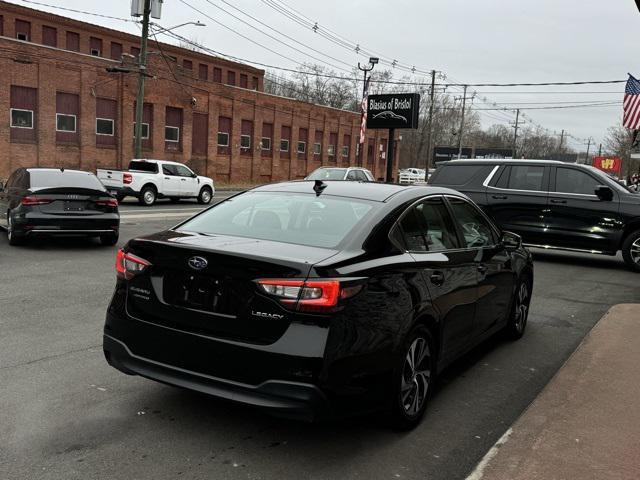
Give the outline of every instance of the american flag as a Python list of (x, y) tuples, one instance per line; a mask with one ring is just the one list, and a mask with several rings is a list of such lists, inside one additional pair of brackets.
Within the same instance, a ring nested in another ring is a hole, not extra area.
[(360, 145), (360, 149), (361, 151), (365, 142), (366, 129), (367, 111), (367, 97), (370, 77), (366, 81), (364, 89), (364, 93), (361, 106), (361, 122), (360, 137), (359, 141)]
[(636, 130), (640, 129), (640, 82), (629, 73), (629, 78), (626, 84), (623, 106), (623, 126), (629, 129)]

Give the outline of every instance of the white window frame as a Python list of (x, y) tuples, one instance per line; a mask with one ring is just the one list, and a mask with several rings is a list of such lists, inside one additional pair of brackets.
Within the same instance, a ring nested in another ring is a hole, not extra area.
[[(260, 146), (262, 151), (271, 151), (271, 137), (262, 137), (261, 140)], [(264, 144), (265, 140), (267, 141), (268, 145), (268, 146), (266, 149)]]
[[(251, 135), (242, 134), (244, 135), (240, 135), (240, 148), (243, 149), (251, 149)], [(243, 139), (246, 139), (244, 138), (248, 139), (248, 145), (243, 145)]]
[[(164, 137), (165, 142), (175, 143), (179, 143), (180, 141), (180, 127), (165, 125), (165, 139)], [(167, 129), (173, 129), (177, 131), (177, 139), (175, 140), (171, 139), (167, 139)]]
[(335, 156), (335, 145), (328, 145), (328, 149), (327, 150), (328, 156)]
[[(230, 136), (229, 132), (222, 132), (221, 131), (217, 132), (217, 134), (218, 138), (217, 139), (217, 146), (224, 147), (228, 147), (229, 145)], [(227, 140), (225, 144), (220, 143), (219, 138), (220, 135), (225, 135)]]
[(321, 155), (322, 153), (322, 145), (320, 142), (316, 142), (314, 143), (313, 154), (316, 155)]
[[(149, 123), (144, 123), (144, 122), (140, 125), (142, 125), (142, 134), (143, 134), (141, 138), (143, 140), (148, 140), (149, 138), (149, 131), (150, 133), (149, 127), (150, 129)], [(136, 134), (136, 124), (134, 121), (133, 128), (133, 137), (135, 140)], [(147, 134), (145, 137), (144, 133), (144, 129), (145, 125), (147, 129)]]
[[(281, 139), (280, 142), (280, 152), (289, 152), (289, 148), (290, 142), (288, 139)], [(286, 142), (286, 148), (284, 149), (282, 148), (283, 144), (283, 142)]]
[(349, 157), (350, 149), (348, 145), (344, 145), (342, 148), (342, 152), (341, 153), (342, 157), (347, 158)]
[[(68, 114), (56, 113), (56, 132), (67, 133), (77, 133), (77, 116), (73, 114)], [(62, 130), (58, 129), (58, 118), (62, 116), (69, 117), (73, 117), (74, 119), (74, 130)]]
[(99, 49), (95, 49), (91, 48), (90, 51), (91, 56), (101, 57), (101, 51)]
[[(34, 111), (32, 110), (23, 109), (15, 108), (10, 108), (10, 128), (33, 129), (34, 127)], [(32, 126), (28, 127), (13, 125), (13, 111), (24, 112), (29, 112), (31, 115), (31, 125)]]
[[(96, 135), (105, 136), (114, 136), (115, 134), (115, 123), (114, 119), (102, 118), (96, 118)], [(111, 134), (99, 133), (98, 130), (98, 121), (106, 121), (111, 123)]]
[[(23, 41), (29, 41), (29, 35), (21, 32), (17, 32), (16, 35), (16, 39)], [(24, 38), (19, 38), (22, 36)]]
[[(305, 154), (306, 152), (306, 142), (304, 141), (298, 141), (297, 148), (297, 153), (300, 154)], [(302, 151), (300, 148), (301, 144), (302, 146)]]

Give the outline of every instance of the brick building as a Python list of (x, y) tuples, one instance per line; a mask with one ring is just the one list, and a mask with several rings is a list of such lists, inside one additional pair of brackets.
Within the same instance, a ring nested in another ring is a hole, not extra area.
[[(320, 165), (355, 165), (360, 116), (352, 112), (314, 105), (263, 93), (264, 71), (242, 64), (150, 40), (149, 71), (154, 77), (146, 82), (143, 128), (143, 157), (184, 162), (201, 174), (213, 177), (217, 182), (246, 183), (301, 178)], [(125, 33), (0, 1), (0, 69), (4, 72), (0, 80), (0, 124), (0, 180), (19, 166), (55, 166), (93, 171), (100, 167), (125, 168), (133, 154), (134, 118), (137, 77), (134, 73), (108, 73), (106, 68), (115, 66), (134, 67), (139, 51), (139, 37)], [(384, 178), (387, 144), (387, 131), (369, 131), (362, 162), (380, 179)]]

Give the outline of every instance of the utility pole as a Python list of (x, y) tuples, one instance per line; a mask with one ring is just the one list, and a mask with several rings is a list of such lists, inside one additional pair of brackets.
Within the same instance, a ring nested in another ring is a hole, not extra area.
[(134, 155), (135, 158), (141, 158), (142, 142), (142, 126), (145, 88), (147, 53), (147, 45), (149, 30), (149, 19), (151, 11), (151, 0), (144, 0), (144, 10), (142, 24), (142, 29), (141, 46), (139, 60), (139, 77), (138, 92), (136, 102), (135, 142)]
[(462, 139), (464, 123), (465, 113), (466, 101), (467, 97), (466, 95), (468, 86), (464, 84), (463, 97), (462, 110), (461, 119), (458, 137), (458, 159), (461, 159), (462, 151)]
[(436, 70), (432, 70), (431, 73), (430, 102), (427, 124), (428, 135), (427, 148), (427, 152), (425, 164), (425, 183), (428, 179), (429, 175), (429, 170), (431, 165), (432, 149), (432, 127), (434, 106), (435, 90), (435, 86)]
[(598, 152), (598, 156), (601, 156), (602, 154), (602, 143), (600, 143), (599, 146)]
[(367, 81), (367, 73), (370, 72), (379, 61), (379, 59), (375, 57), (370, 57), (368, 67), (361, 66), (360, 62), (358, 62), (358, 69), (364, 72), (364, 78), (362, 98), (361, 113), (361, 132), (359, 145), (358, 152), (358, 156), (357, 165), (362, 167), (363, 163), (363, 154), (364, 144), (365, 138), (364, 133), (366, 126), (365, 124), (366, 120), (366, 111)]
[(514, 128), (514, 135), (512, 153), (514, 159), (518, 158), (517, 157), (516, 153), (517, 145), (517, 140), (519, 124), (519, 117), (520, 109), (516, 109), (516, 116)]
[(585, 164), (589, 164), (589, 153), (591, 142), (591, 138), (588, 139), (586, 154), (585, 160)]
[(563, 143), (565, 130), (563, 129), (562, 128), (560, 139), (559, 145), (558, 149), (560, 154), (562, 153), (562, 145)]

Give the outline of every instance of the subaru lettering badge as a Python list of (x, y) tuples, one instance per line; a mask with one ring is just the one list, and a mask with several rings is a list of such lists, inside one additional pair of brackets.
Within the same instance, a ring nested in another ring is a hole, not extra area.
[(188, 263), (190, 267), (196, 270), (201, 270), (207, 267), (208, 263), (208, 262), (205, 258), (198, 256), (194, 256), (194, 257), (189, 258)]

